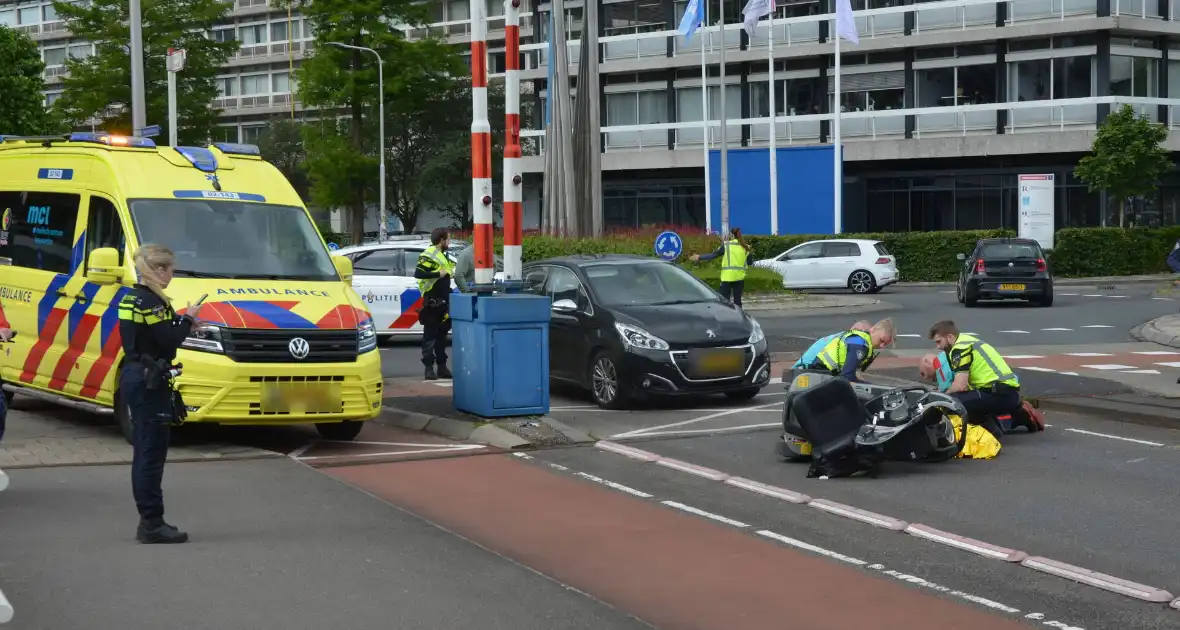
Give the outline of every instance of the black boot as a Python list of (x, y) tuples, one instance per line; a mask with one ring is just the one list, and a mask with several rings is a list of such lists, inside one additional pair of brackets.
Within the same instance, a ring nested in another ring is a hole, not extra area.
[(136, 539), (143, 544), (180, 544), (188, 541), (188, 534), (180, 531), (175, 527), (166, 523), (162, 519), (158, 521), (141, 521), (137, 529)]
[(434, 380), (438, 380), (438, 376), (435, 372), (434, 367), (429, 365), (425, 367), (425, 372), (424, 379), (430, 381)]
[(453, 375), (445, 363), (439, 363), (437, 374), (439, 378), (444, 379), (452, 379)]

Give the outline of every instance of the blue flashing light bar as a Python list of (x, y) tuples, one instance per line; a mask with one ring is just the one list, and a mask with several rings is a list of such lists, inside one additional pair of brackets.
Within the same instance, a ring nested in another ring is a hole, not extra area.
[(259, 156), (261, 155), (259, 147), (251, 144), (231, 143), (214, 143), (213, 146), (225, 154), (238, 155), (244, 155)]
[(209, 149), (201, 147), (193, 147), (181, 146), (174, 149), (183, 156), (199, 170), (203, 172), (214, 173), (218, 170), (218, 165), (216, 157)]
[(77, 132), (68, 135), (68, 141), (73, 142), (81, 142), (102, 144), (108, 146), (153, 149), (158, 147), (151, 139), (139, 137), (116, 135), (105, 133)]

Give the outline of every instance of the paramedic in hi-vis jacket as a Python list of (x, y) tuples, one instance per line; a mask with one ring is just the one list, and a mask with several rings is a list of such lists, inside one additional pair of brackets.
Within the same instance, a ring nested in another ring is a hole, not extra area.
[(418, 316), (423, 328), (422, 355), (426, 380), (449, 379), (453, 376), (447, 366), (446, 341), (451, 328), (451, 321), (449, 317), (449, 300), (452, 288), (451, 282), (454, 272), (454, 265), (446, 256), (450, 237), (444, 228), (435, 228), (431, 234), (431, 245), (420, 254), (414, 274), (421, 294), (422, 306)]
[(730, 300), (738, 307), (742, 308), (742, 295), (748, 267), (748, 261), (751, 249), (742, 238), (741, 229), (734, 227), (731, 231), (732, 236), (713, 252), (705, 255), (694, 254), (691, 258), (694, 262), (707, 261), (718, 258), (722, 258), (719, 292), (723, 297)]

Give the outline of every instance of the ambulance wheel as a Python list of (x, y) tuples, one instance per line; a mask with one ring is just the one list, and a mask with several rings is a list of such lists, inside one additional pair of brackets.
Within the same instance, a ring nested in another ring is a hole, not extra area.
[(363, 422), (357, 421), (342, 421), (344, 422), (326, 423), (318, 423), (315, 425), (318, 432), (324, 439), (334, 441), (352, 441), (358, 436), (363, 427)]
[(115, 403), (116, 417), (119, 427), (124, 438), (129, 445), (134, 445), (134, 426), (132, 421), (129, 407), (122, 399), (120, 394), (116, 392), (116, 399)]

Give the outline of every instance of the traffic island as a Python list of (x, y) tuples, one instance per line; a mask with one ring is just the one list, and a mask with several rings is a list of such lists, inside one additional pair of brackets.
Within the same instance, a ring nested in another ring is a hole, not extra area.
[(450, 395), (390, 397), (386, 399), (384, 411), (376, 421), (391, 426), (438, 435), (454, 440), (486, 445), (505, 450), (516, 450), (593, 443), (594, 439), (587, 434), (572, 428), (546, 415), (538, 415), (492, 420), (455, 410)]
[(1174, 348), (1180, 348), (1180, 315), (1165, 315), (1139, 325), (1131, 329), (1130, 334), (1136, 340), (1155, 343)]
[(743, 310), (752, 313), (771, 311), (798, 311), (803, 310), (839, 308), (857, 308), (871, 310), (875, 307), (880, 308), (881, 300), (864, 296), (854, 295), (797, 293), (793, 292), (781, 294), (758, 294), (743, 296)]

